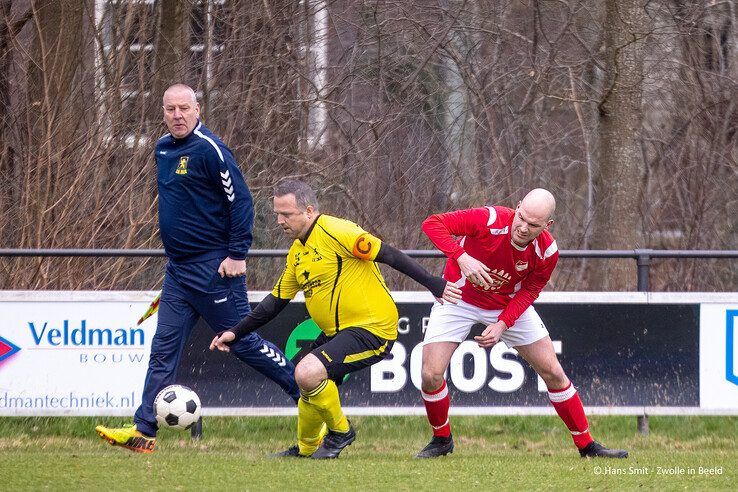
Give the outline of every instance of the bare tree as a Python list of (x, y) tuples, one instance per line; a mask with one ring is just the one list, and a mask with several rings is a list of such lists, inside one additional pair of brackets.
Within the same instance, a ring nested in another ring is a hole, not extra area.
[[(449, 209), (498, 204), (514, 206), (527, 190), (540, 185), (551, 189), (559, 201), (554, 232), (561, 248), (737, 248), (736, 229), (736, 110), (735, 2), (543, 0), (420, 0), (323, 0), (251, 2), (240, 0), (73, 2), (69, 0), (22, 2), (0, 1), (0, 207), (0, 245), (7, 247), (159, 247), (154, 143), (165, 130), (161, 120), (161, 93), (169, 83), (184, 81), (201, 93), (205, 122), (231, 146), (255, 196), (254, 248), (286, 247), (288, 243), (274, 223), (270, 208), (271, 186), (288, 176), (308, 180), (319, 190), (324, 211), (349, 218), (401, 248), (431, 248), (418, 226), (427, 215)], [(161, 281), (161, 260), (0, 259), (1, 288), (155, 289)], [(738, 273), (730, 262), (656, 262), (651, 284), (660, 290), (734, 290)], [(551, 285), (556, 289), (635, 289), (635, 262), (562, 260)], [(269, 288), (282, 260), (249, 262), (251, 288)], [(418, 288), (412, 282), (389, 273), (392, 288)], [(442, 260), (425, 260), (426, 267), (439, 272)]]

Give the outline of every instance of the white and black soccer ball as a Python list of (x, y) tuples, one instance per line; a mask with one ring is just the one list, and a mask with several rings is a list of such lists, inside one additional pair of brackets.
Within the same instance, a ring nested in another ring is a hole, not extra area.
[(187, 387), (182, 385), (170, 385), (161, 390), (155, 398), (153, 406), (156, 419), (160, 426), (166, 426), (178, 429), (187, 429), (191, 427), (199, 420), (201, 413), (201, 403), (199, 397), (194, 391)]

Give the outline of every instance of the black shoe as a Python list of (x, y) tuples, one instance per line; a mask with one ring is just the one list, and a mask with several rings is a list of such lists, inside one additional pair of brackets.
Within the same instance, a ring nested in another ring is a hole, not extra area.
[(329, 430), (320, 447), (312, 454), (311, 458), (316, 459), (337, 459), (341, 451), (355, 440), (356, 434), (354, 429), (349, 422), (349, 430), (344, 433)]
[(416, 455), (416, 458), (432, 458), (446, 455), (452, 453), (454, 449), (454, 442), (452, 436), (450, 435), (447, 437), (437, 436), (433, 436), (432, 440)]
[(289, 457), (300, 458), (307, 458), (308, 456), (300, 454), (298, 445), (295, 445), (282, 452), (271, 454), (270, 457), (275, 458), (285, 458)]
[(607, 458), (628, 458), (628, 453), (626, 450), (610, 449), (595, 441), (593, 441), (584, 448), (579, 450), (580, 456), (584, 458), (606, 457)]

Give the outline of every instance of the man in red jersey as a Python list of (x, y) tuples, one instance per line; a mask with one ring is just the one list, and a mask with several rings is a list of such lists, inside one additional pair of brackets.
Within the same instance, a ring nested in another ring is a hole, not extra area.
[(481, 348), (489, 348), (501, 341), (516, 349), (546, 383), (550, 401), (569, 430), (582, 457), (601, 457), (626, 458), (628, 451), (608, 449), (591, 438), (585, 413), (579, 396), (564, 372), (557, 358), (548, 332), (532, 304), (548, 281), (558, 260), (557, 243), (549, 231), (556, 200), (548, 190), (534, 189), (513, 209), (499, 206), (462, 210), (430, 216), (421, 227), (431, 240), (448, 258), (443, 277), (462, 289), (462, 299), (456, 304), (446, 303), (433, 305), (425, 334), (422, 362), (422, 395), (433, 432), (433, 439), (416, 457), (423, 458), (442, 456), (452, 452), (454, 447), (448, 416), (450, 401), (444, 375), (454, 351), (465, 340), (474, 324), (481, 323), (487, 326), (475, 339)]

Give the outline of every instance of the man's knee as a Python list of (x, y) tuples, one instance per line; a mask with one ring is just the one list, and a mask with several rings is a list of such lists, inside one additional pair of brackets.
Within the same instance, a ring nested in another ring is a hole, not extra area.
[(295, 368), (295, 380), (302, 391), (309, 391), (317, 387), (321, 382), (327, 378), (327, 371), (321, 362), (313, 354), (309, 354), (299, 362)]
[(542, 377), (548, 389), (563, 389), (568, 385), (569, 381), (565, 373), (559, 364), (556, 364), (542, 368), (538, 374)]
[(442, 386), (444, 379), (444, 371), (430, 366), (430, 365), (424, 363), (421, 371), (422, 387), (423, 391), (429, 392), (430, 391), (435, 391)]

